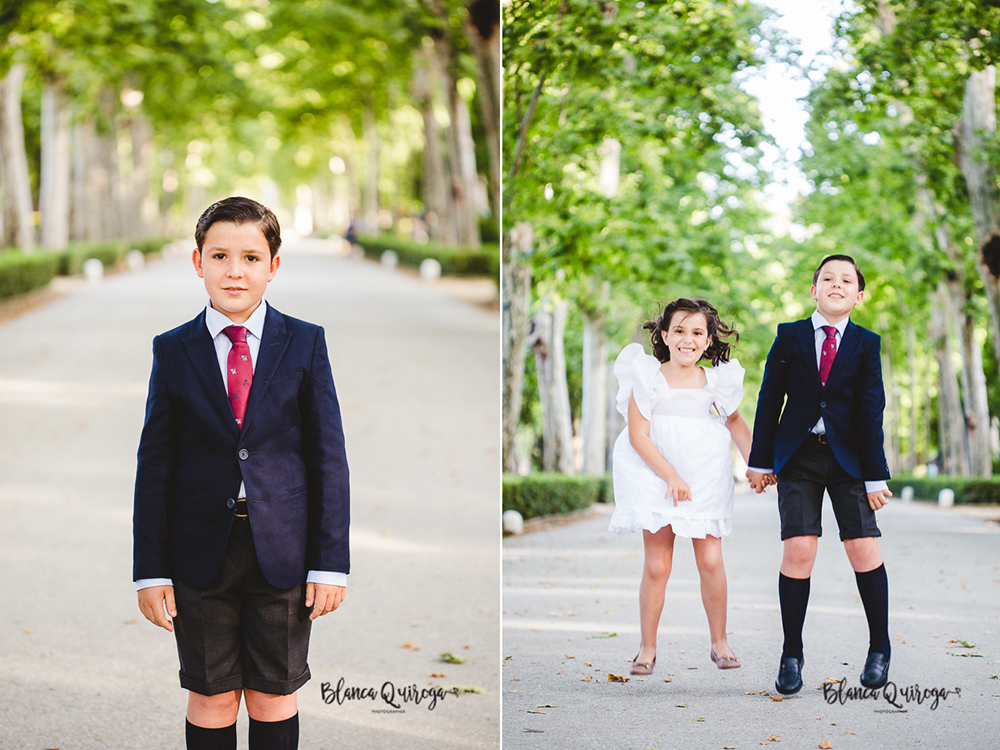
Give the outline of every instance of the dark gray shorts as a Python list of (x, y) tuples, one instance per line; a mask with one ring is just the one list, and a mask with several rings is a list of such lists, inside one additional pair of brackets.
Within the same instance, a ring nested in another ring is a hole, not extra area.
[(842, 540), (881, 536), (873, 511), (868, 502), (864, 482), (849, 475), (838, 463), (829, 445), (819, 441), (815, 435), (810, 434), (777, 475), (778, 502), (782, 540), (798, 536), (822, 536), (821, 522), (824, 490), (829, 493)]
[(180, 662), (180, 683), (183, 688), (208, 696), (244, 688), (269, 694), (286, 695), (293, 693), (310, 678), (307, 656), (311, 622), (308, 618), (312, 609), (304, 606), (305, 583), (289, 589), (277, 589), (267, 582), (259, 566), (248, 519), (236, 518), (233, 524), (222, 568), (215, 582), (206, 590), (197, 590), (174, 580), (177, 615), (173, 620)]

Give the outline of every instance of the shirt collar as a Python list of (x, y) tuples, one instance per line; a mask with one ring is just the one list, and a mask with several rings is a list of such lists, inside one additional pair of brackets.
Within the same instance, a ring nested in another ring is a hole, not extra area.
[[(227, 327), (235, 324), (226, 316), (214, 308), (213, 309), (210, 300), (206, 307), (206, 326), (213, 339), (217, 336)], [(267, 302), (262, 300), (260, 304), (248, 319), (242, 325), (247, 328), (249, 334), (254, 335), (258, 340), (262, 339), (263, 328), (266, 317)]]
[[(832, 325), (817, 309), (811, 316), (811, 321), (815, 332), (823, 326)], [(849, 317), (846, 317), (838, 323), (834, 325), (840, 337), (843, 337), (846, 327), (849, 322)]]

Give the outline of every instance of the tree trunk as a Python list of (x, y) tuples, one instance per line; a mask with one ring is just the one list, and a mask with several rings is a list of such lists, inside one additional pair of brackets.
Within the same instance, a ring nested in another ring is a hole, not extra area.
[(414, 67), (413, 94), (419, 105), (424, 124), (423, 195), (429, 236), (432, 240), (454, 244), (456, 239), (452, 222), (450, 199), (451, 188), (449, 175), (445, 163), (440, 128), (434, 113), (434, 64), (428, 51), (423, 48), (417, 52), (417, 59)]
[(965, 449), (965, 422), (958, 390), (957, 378), (952, 362), (951, 327), (950, 322), (948, 292), (944, 283), (940, 282), (932, 299), (931, 329), (929, 333), (934, 343), (935, 356), (938, 364), (939, 380), (939, 444), (941, 452), (943, 473), (951, 475), (967, 475), (967, 455)]
[(468, 13), (464, 21), (465, 30), (477, 61), (479, 89), (479, 100), (490, 157), (490, 188), (493, 213), (498, 212), (500, 207), (501, 173), (502, 165), (500, 152), (501, 130), (500, 94), (501, 88), (501, 33), (499, 0), (470, 0), (467, 4)]
[(366, 231), (376, 235), (380, 233), (380, 223), (378, 193), (378, 159), (379, 143), (374, 110), (370, 103), (366, 103), (363, 115), (363, 138), (366, 144), (367, 168), (363, 197), (364, 203), (364, 220)]
[(457, 238), (460, 245), (475, 248), (480, 247), (479, 218), (477, 199), (479, 192), (479, 181), (471, 123), (471, 118), (468, 103), (454, 88), (451, 94), (452, 102), (452, 129), (455, 134), (455, 162), (458, 169), (454, 175), (457, 228)]
[(961, 338), (963, 349), (963, 356), (968, 374), (968, 386), (966, 423), (970, 453), (970, 468), (973, 475), (988, 477), (992, 475), (992, 459), (991, 440), (989, 428), (991, 423), (989, 409), (986, 378), (983, 364), (982, 347), (976, 342), (973, 316), (966, 314), (962, 325)]
[[(584, 310), (582, 411), (583, 459), (583, 473), (590, 475), (603, 475), (606, 470), (607, 414), (606, 410), (608, 345), (605, 313), (601, 307), (594, 307)], [(610, 296), (610, 283), (594, 279), (595, 284), (600, 286), (595, 291), (603, 302)]]
[(965, 180), (973, 217), (978, 251), (976, 265), (988, 298), (994, 345), (994, 356), (1000, 368), (1000, 202), (997, 191), (996, 170), (987, 157), (986, 144), (996, 136), (995, 68), (991, 65), (981, 71), (972, 71), (967, 79), (963, 104), (962, 120), (955, 130), (955, 141), (962, 173)]
[(157, 221), (156, 204), (149, 198), (149, 168), (153, 147), (153, 129), (147, 118), (139, 111), (134, 111), (129, 123), (129, 134), (132, 145), (132, 167), (131, 178), (128, 184), (130, 192), (128, 210), (135, 211), (135, 219), (131, 221), (126, 220), (125, 224), (130, 238), (141, 238), (149, 236)]
[(41, 162), (40, 183), (41, 245), (52, 250), (62, 250), (67, 247), (69, 238), (70, 147), (70, 108), (65, 96), (63, 81), (58, 79), (47, 83), (42, 93), (41, 110)]
[(522, 222), (504, 234), (502, 301), (503, 371), (502, 398), (502, 447), (504, 472), (517, 472), (517, 461), (515, 442), (520, 415), (531, 292), (531, 267), (525, 260), (533, 245), (533, 232), (530, 223)]
[(564, 474), (575, 474), (572, 441), (572, 424), (566, 374), (566, 363), (564, 345), (565, 324), (568, 312), (568, 303), (564, 301), (557, 304), (551, 312), (543, 308), (534, 317), (529, 341), (535, 356), (539, 394), (542, 407), (543, 436), (542, 466), (544, 471), (559, 471)]
[(29, 253), (35, 246), (35, 232), (33, 220), (33, 207), (24, 137), (21, 103), (22, 87), (25, 74), (24, 63), (13, 64), (7, 75), (0, 82), (0, 159), (3, 163), (3, 184), (4, 236), (0, 238), (0, 247), (16, 247)]

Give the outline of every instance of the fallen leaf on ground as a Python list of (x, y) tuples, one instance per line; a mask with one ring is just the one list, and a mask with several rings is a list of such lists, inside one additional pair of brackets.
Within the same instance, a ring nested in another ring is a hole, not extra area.
[(526, 728), (525, 729), (526, 732), (535, 733), (542, 733), (545, 731), (543, 730)]
[(565, 654), (565, 658), (568, 659), (574, 659), (577, 657), (567, 654)]
[(783, 696), (769, 696), (773, 702), (779, 702), (783, 701)]
[(676, 707), (680, 708), (684, 708), (688, 707), (689, 704), (685, 702), (686, 703), (682, 703), (676, 704), (675, 708)]
[(455, 656), (449, 652), (445, 652), (440, 654), (440, 658), (444, 661), (450, 663), (460, 664), (466, 661), (464, 658)]
[(706, 721), (704, 717), (699, 717), (694, 721), (700, 722), (704, 722)]
[(452, 685), (448, 686), (440, 686), (444, 691), (453, 693), (457, 696), (463, 693), (482, 694), (487, 692), (484, 688), (474, 685)]
[(768, 740), (774, 742), (779, 742), (780, 738), (776, 736), (772, 735), (768, 735)]
[(747, 695), (755, 695), (756, 693), (756, 691), (748, 691), (744, 694)]
[(833, 746), (829, 741), (825, 740), (819, 743), (818, 747), (822, 750), (831, 750)]
[(847, 734), (851, 734), (852, 735), (857, 734), (854, 732), (849, 730), (845, 730), (846, 735)]
[(622, 676), (609, 673), (608, 672), (608, 680), (611, 681), (620, 682), (624, 683), (629, 681), (629, 678)]
[(963, 657), (983, 657), (984, 655), (980, 653), (976, 652), (968, 652), (956, 653), (952, 652), (950, 656)]
[(843, 678), (832, 678), (828, 677), (826, 679), (828, 683), (839, 683), (843, 682)]
[(549, 712), (537, 710), (528, 710), (527, 713), (540, 714), (546, 714)]
[(430, 674), (430, 677), (435, 678), (445, 678), (447, 674), (436, 672)]
[(512, 681), (518, 681), (521, 679), (517, 677), (512, 675)]
[(593, 677), (592, 675), (589, 675), (585, 677), (580, 681), (588, 681), (586, 682), (592, 681)]
[(541, 704), (536, 706), (536, 708), (553, 708), (558, 707), (557, 705), (553, 704)]
[(617, 632), (612, 633), (593, 636), (590, 638), (595, 639), (604, 639), (608, 638), (617, 637)]
[(663, 681), (669, 683), (673, 681), (669, 678), (663, 678)]

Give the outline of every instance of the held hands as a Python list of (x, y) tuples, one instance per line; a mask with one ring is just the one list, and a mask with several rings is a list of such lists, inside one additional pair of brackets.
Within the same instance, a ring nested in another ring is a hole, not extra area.
[(306, 591), (305, 606), (309, 607), (315, 605), (309, 619), (314, 620), (338, 608), (346, 596), (346, 587), (317, 583), (306, 583)]
[(774, 473), (764, 474), (748, 469), (746, 473), (746, 477), (749, 481), (751, 488), (758, 494), (763, 493), (767, 486), (776, 485), (776, 477)]
[(880, 509), (888, 504), (888, 498), (892, 496), (891, 490), (886, 489), (871, 493), (867, 493), (867, 499), (872, 510), (875, 511)]
[(688, 501), (692, 500), (689, 486), (678, 474), (673, 473), (667, 481), (668, 486), (665, 497), (673, 496), (673, 505), (676, 507), (679, 501)]
[(150, 622), (171, 632), (173, 631), (173, 623), (164, 615), (164, 610), (172, 618), (177, 616), (173, 586), (152, 586), (137, 591), (139, 607), (142, 613)]

